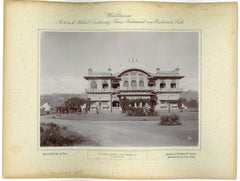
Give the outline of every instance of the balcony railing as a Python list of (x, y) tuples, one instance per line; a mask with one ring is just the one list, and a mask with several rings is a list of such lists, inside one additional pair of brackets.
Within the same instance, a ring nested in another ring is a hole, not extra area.
[(157, 92), (181, 92), (184, 90), (181, 88), (158, 88), (154, 90)]
[(114, 93), (122, 91), (125, 92), (129, 91), (132, 92), (149, 92), (151, 91), (163, 93), (168, 92), (181, 92), (184, 90), (181, 88), (165, 88), (149, 87), (122, 87), (124, 88), (110, 89), (85, 89), (86, 93)]

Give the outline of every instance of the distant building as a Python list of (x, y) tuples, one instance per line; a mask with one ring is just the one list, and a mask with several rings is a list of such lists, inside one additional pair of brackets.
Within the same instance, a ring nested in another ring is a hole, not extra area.
[(41, 106), (40, 105), (40, 109), (46, 111), (50, 111), (52, 108), (47, 102)]
[(40, 106), (41, 113), (45, 113), (49, 114), (53, 109), (52, 106), (50, 106), (47, 102), (45, 103), (44, 104)]
[(145, 99), (150, 98), (151, 95), (156, 95), (158, 98), (158, 102), (157, 109), (168, 109), (170, 105), (172, 109), (173, 108), (177, 108), (176, 103), (171, 105), (170, 103), (179, 99), (182, 91), (180, 87), (180, 79), (184, 78), (184, 76), (180, 75), (178, 67), (174, 70), (170, 71), (163, 71), (157, 68), (155, 73), (147, 72), (145, 66), (140, 66), (137, 61), (132, 59), (130, 64), (117, 73), (112, 73), (111, 67), (105, 72), (96, 72), (89, 68), (88, 71), (88, 75), (84, 76), (85, 79), (88, 80), (88, 89), (85, 90), (91, 100), (91, 108), (99, 107), (101, 109), (119, 109), (119, 100), (125, 97), (128, 99)]

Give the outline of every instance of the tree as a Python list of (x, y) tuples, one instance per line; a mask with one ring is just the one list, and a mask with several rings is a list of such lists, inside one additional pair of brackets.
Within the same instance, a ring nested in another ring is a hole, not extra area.
[(177, 102), (178, 108), (181, 112), (183, 110), (182, 103), (182, 101), (183, 103), (182, 98), (179, 98)]
[(155, 111), (155, 107), (157, 104), (157, 96), (155, 95), (151, 95), (150, 99), (149, 99), (148, 103), (150, 106), (150, 113), (153, 115)]
[(71, 111), (72, 112), (77, 112), (80, 108), (80, 107), (86, 103), (86, 101), (87, 100), (83, 99), (77, 97), (73, 97), (71, 98), (66, 101), (65, 102), (65, 107)]
[(89, 97), (86, 102), (86, 107), (85, 111), (86, 113), (90, 110), (91, 106), (91, 99)]
[(198, 106), (198, 104), (196, 100), (195, 99), (191, 99), (189, 102), (189, 107), (193, 108), (197, 108)]
[(125, 113), (129, 106), (128, 105), (129, 101), (128, 100), (125, 96), (122, 98), (120, 98), (119, 103), (123, 113)]
[(180, 97), (177, 102), (178, 108), (181, 109), (182, 109), (182, 99)]
[(192, 99), (188, 101), (188, 100), (184, 98), (183, 98), (178, 99), (182, 102), (181, 103), (190, 108), (197, 108), (198, 107), (198, 103), (197, 100), (193, 99)]

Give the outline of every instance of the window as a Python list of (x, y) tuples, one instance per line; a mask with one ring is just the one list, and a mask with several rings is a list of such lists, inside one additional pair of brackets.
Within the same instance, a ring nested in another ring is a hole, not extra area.
[(127, 80), (125, 80), (123, 84), (124, 87), (129, 87), (129, 84)]
[(108, 87), (108, 85), (107, 81), (104, 81), (102, 84), (102, 88), (105, 89), (109, 88)]
[(176, 83), (171, 83), (170, 87), (171, 85), (171, 88), (176, 88)]
[(155, 81), (151, 80), (148, 82), (148, 86), (152, 87), (155, 86)]
[(131, 81), (131, 86), (134, 87), (138, 86), (137, 85), (137, 82), (134, 80)]
[(144, 87), (144, 82), (145, 81), (141, 80), (139, 82), (139, 87)]
[(91, 89), (97, 89), (97, 84), (94, 80), (91, 84)]
[(114, 83), (113, 85), (112, 83), (112, 88), (115, 89), (119, 88), (120, 84), (118, 83)]
[(137, 74), (138, 73), (134, 71), (129, 74), (132, 76), (136, 76)]
[(166, 84), (163, 82), (161, 83), (160, 84), (160, 88), (166, 88)]

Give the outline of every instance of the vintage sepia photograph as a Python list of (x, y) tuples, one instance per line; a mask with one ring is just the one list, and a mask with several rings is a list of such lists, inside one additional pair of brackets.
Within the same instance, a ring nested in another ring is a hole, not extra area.
[(168, 147), (190, 147), (199, 146), (199, 113), (200, 103), (199, 99), (200, 81), (199, 71), (200, 67), (199, 52), (200, 43), (199, 38), (199, 32), (180, 32), (176, 31), (166, 32), (73, 32), (51, 31), (39, 31), (40, 54), (39, 59), (40, 70), (39, 91), (40, 99), (39, 143), (40, 147), (57, 147), (72, 146), (76, 147), (87, 146)]

